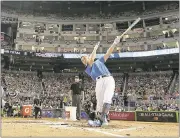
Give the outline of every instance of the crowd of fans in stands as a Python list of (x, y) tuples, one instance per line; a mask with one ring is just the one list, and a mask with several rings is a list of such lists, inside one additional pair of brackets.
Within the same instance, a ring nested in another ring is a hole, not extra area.
[(123, 12), (111, 13), (105, 14), (101, 13), (91, 14), (93, 13), (85, 14), (80, 14), (74, 13), (73, 15), (57, 13), (55, 14), (50, 14), (45, 12), (39, 13), (35, 13), (32, 11), (19, 11), (10, 9), (3, 7), (2, 8), (2, 12), (5, 13), (10, 14), (16, 16), (33, 17), (41, 17), (53, 20), (53, 19), (68, 20), (80, 20), (96, 19), (94, 20), (103, 19), (110, 19), (122, 17), (127, 17), (143, 15), (147, 15), (160, 13), (177, 9), (179, 8), (179, 5), (175, 3), (171, 3), (171, 4), (164, 5), (156, 7), (154, 8), (156, 9), (147, 9), (143, 12), (142, 13), (136, 12), (132, 10), (133, 11)]
[[(2, 74), (4, 79), (2, 84), (6, 83), (6, 91), (11, 97), (5, 100), (9, 102), (14, 105), (16, 104), (20, 105), (27, 104), (33, 104), (33, 96), (39, 94), (41, 99), (43, 103), (43, 109), (58, 108), (62, 108), (65, 106), (71, 105), (71, 97), (70, 86), (74, 81), (74, 76), (68, 76), (65, 74), (48, 74), (44, 75), (42, 80), (38, 78), (36, 74), (32, 73), (10, 73), (6, 73)], [(159, 71), (154, 74), (144, 75), (129, 75), (126, 93), (128, 97), (127, 101), (136, 103), (135, 104), (134, 110), (177, 110), (178, 106), (177, 99), (179, 98), (178, 89), (179, 80), (176, 81), (175, 88), (175, 92), (171, 93), (168, 92), (168, 87), (172, 74), (168, 73), (159, 74)], [(84, 108), (88, 103), (89, 104), (95, 94), (95, 82), (90, 79), (92, 78), (84, 77), (84, 94), (82, 94), (82, 104)], [(114, 76), (116, 84), (115, 94), (112, 100), (113, 100), (112, 105), (112, 109), (116, 109), (118, 110), (121, 108), (122, 96), (123, 78), (121, 74)], [(121, 107), (117, 109), (116, 107)]]
[[(136, 110), (155, 111), (165, 110), (169, 110), (173, 111), (174, 110), (178, 110), (178, 106), (177, 99), (179, 98), (178, 89), (178, 80), (176, 81), (175, 88), (175, 92), (170, 94), (168, 91), (168, 86), (169, 86), (172, 74), (153, 74), (155, 75), (150, 75), (142, 76), (144, 75), (137, 76), (133, 76), (129, 77), (128, 88), (127, 93), (134, 95), (132, 96), (133, 100), (136, 96), (137, 97), (136, 104)], [(143, 101), (141, 100), (142, 98), (143, 100)]]

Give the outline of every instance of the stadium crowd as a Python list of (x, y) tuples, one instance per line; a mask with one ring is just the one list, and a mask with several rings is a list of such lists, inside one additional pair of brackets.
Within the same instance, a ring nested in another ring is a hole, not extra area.
[[(133, 100), (136, 101), (136, 110), (153, 111), (158, 111), (163, 110), (174, 111), (178, 110), (178, 106), (177, 99), (179, 98), (178, 89), (178, 87), (179, 83), (177, 79), (175, 86), (175, 92), (173, 93), (169, 93), (168, 90), (168, 86), (169, 86), (172, 74), (151, 74), (153, 75), (149, 75), (133, 76), (129, 77), (128, 88), (127, 93), (131, 95), (132, 94), (133, 96), (131, 100)], [(136, 97), (138, 98), (135, 100), (134, 99)]]
[(49, 14), (51, 13), (47, 12), (44, 11), (40, 13), (31, 11), (26, 11), (28, 10), (21, 12), (23, 11), (14, 10), (7, 7), (2, 6), (2, 10), (3, 14), (8, 14), (12, 16), (14, 16), (13, 15), (17, 17), (17, 16), (28, 17), (34, 17), (45, 18), (53, 20), (53, 19), (56, 20), (58, 19), (63, 20), (85, 20), (92, 19), (96, 20), (101, 19), (114, 19), (122, 17), (130, 17), (142, 15), (147, 15), (160, 13), (170, 11), (175, 10), (179, 8), (179, 5), (176, 3), (172, 3), (170, 4), (164, 5), (156, 7), (155, 7), (152, 9), (147, 9), (143, 12), (139, 13), (141, 12), (133, 11), (133, 10), (126, 12), (122, 12), (104, 13), (93, 13), (89, 12), (88, 14), (81, 14), (75, 13), (72, 15), (67, 14), (63, 13)]
[[(59, 109), (72, 104), (71, 94), (70, 87), (74, 80), (74, 76), (70, 75), (62, 74), (48, 74), (44, 75), (42, 80), (34, 73), (31, 72), (27, 73), (18, 72), (20, 73), (11, 72), (7, 73), (7, 72), (2, 74), (2, 78), (1, 80), (3, 85), (6, 89), (6, 95), (10, 96), (5, 96), (6, 101), (11, 103), (11, 105), (17, 105), (21, 106), (27, 104), (33, 104), (33, 97), (38, 94), (43, 104), (43, 109), (53, 109), (51, 108)], [(171, 93), (168, 92), (168, 87), (172, 74), (168, 72), (164, 73), (155, 72), (154, 74), (147, 74), (145, 75), (141, 74), (129, 75), (126, 93), (128, 102), (134, 102), (135, 104), (134, 110), (151, 110), (149, 111), (166, 110), (170, 111), (174, 110), (178, 110), (178, 104), (177, 100), (179, 97), (178, 90), (179, 80), (176, 81), (175, 88), (175, 92)], [(84, 79), (84, 94), (82, 94), (82, 102), (83, 108), (90, 107), (91, 105), (92, 98), (95, 97), (95, 82), (85, 76)], [(112, 109), (119, 110), (121, 107), (122, 100), (123, 78), (122, 74), (114, 75), (116, 85), (115, 94), (112, 100)]]

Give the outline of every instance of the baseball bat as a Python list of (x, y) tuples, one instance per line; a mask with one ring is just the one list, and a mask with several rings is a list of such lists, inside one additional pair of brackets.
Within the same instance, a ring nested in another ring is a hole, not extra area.
[(126, 33), (132, 29), (132, 27), (133, 27), (142, 19), (140, 17), (134, 21), (124, 33), (119, 36), (116, 37), (122, 38)]

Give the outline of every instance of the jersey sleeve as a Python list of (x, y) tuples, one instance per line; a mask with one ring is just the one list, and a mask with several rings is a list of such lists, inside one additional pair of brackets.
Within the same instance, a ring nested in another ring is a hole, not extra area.
[(105, 63), (104, 56), (103, 56), (98, 59), (98, 60), (103, 63)]
[(91, 69), (92, 67), (88, 65), (86, 68), (85, 72), (89, 75), (91, 74)]

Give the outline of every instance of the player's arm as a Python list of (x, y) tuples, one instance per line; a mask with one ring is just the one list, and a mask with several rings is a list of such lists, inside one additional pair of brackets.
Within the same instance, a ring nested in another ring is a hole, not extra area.
[(114, 50), (114, 49), (120, 41), (120, 37), (117, 37), (114, 41), (110, 48), (109, 48), (104, 56), (104, 61), (106, 61), (107, 60)]
[(100, 44), (100, 42), (98, 42), (95, 46), (93, 51), (89, 57), (89, 63), (88, 63), (91, 67), (93, 63), (95, 58), (96, 58), (96, 52)]

